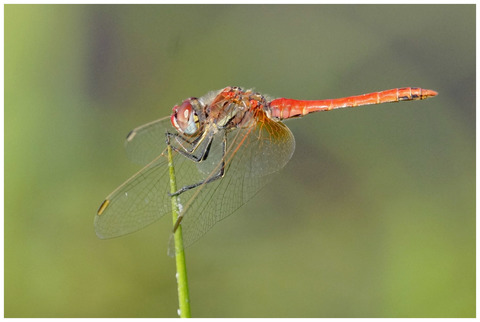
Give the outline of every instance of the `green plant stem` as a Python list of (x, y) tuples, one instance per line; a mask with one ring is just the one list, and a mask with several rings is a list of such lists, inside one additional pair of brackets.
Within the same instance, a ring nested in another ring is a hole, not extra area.
[[(187, 275), (185, 257), (182, 234), (182, 228), (180, 224), (174, 233), (175, 251), (176, 266), (177, 272), (176, 274), (179, 303), (179, 316), (182, 318), (191, 318), (189, 299), (189, 295)], [(170, 184), (171, 194), (177, 191), (175, 175), (172, 154), (172, 150), (170, 145), (168, 145), (168, 162), (170, 178)], [(172, 196), (172, 211), (173, 225), (176, 224), (178, 216), (178, 209), (177, 196)]]

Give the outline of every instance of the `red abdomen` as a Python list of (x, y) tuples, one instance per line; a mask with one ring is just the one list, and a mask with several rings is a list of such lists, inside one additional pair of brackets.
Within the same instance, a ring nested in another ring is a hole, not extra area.
[(300, 100), (281, 98), (273, 100), (269, 103), (269, 111), (271, 116), (281, 120), (306, 115), (313, 112), (330, 110), (340, 108), (394, 102), (414, 100), (422, 100), (431, 97), (436, 96), (437, 92), (431, 90), (414, 87), (399, 88), (361, 95), (335, 99), (317, 100)]

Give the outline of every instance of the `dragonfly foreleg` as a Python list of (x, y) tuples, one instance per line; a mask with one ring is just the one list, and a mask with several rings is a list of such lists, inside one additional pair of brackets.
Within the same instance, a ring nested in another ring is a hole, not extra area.
[[(180, 135), (176, 133), (171, 133), (167, 131), (166, 134), (166, 144), (171, 146), (173, 150), (179, 153), (195, 162), (200, 162), (206, 159), (212, 143), (213, 137), (206, 132), (202, 135), (198, 137), (193, 141), (191, 142), (186, 139)], [(171, 143), (171, 138), (174, 138), (179, 147), (175, 146), (176, 145)], [(195, 152), (199, 152), (198, 156)], [(190, 148), (186, 147), (190, 145)]]
[[(181, 194), (182, 193), (202, 185), (205, 184), (215, 181), (223, 177), (225, 173), (225, 165), (226, 143), (226, 135), (225, 133), (222, 143), (222, 152), (221, 163), (219, 171), (214, 175), (194, 184), (184, 186), (175, 192), (168, 195), (172, 196), (177, 196)], [(211, 149), (210, 148), (211, 142), (210, 142), (208, 150)], [(208, 155), (208, 151), (204, 152)]]

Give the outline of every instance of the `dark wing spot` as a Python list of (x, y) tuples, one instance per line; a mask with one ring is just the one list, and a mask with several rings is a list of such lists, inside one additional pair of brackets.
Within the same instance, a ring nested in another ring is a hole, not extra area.
[(126, 140), (129, 141), (130, 141), (135, 137), (136, 133), (136, 131), (135, 133), (133, 129), (132, 131), (130, 131), (127, 135)]

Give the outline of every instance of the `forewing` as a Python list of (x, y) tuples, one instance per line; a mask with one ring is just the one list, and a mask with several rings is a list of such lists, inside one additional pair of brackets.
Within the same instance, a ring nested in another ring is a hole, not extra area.
[(166, 201), (168, 189), (168, 171), (165, 171), (167, 164), (165, 157), (160, 156), (154, 161), (148, 165), (128, 180), (108, 196), (100, 208), (96, 217), (94, 225), (98, 237), (103, 238), (111, 238), (121, 236), (138, 230), (156, 221), (169, 211), (168, 204)]
[[(171, 213), (170, 184), (168, 165), (165, 152), (159, 154), (156, 159), (146, 166), (109, 195), (99, 209), (98, 213), (95, 218), (95, 227), (97, 235), (101, 238), (111, 238), (120, 236), (131, 233), (143, 228), (159, 219), (167, 213)], [(185, 185), (204, 180), (205, 176), (198, 171), (195, 162), (179, 154), (174, 152), (173, 163), (174, 161), (177, 180), (177, 184)]]
[(171, 126), (170, 117), (165, 117), (138, 127), (131, 131), (127, 136), (125, 144), (127, 155), (130, 160), (138, 164), (145, 165), (149, 163), (161, 154), (166, 147), (166, 137), (165, 137), (167, 130), (171, 133), (176, 133), (175, 129)]

